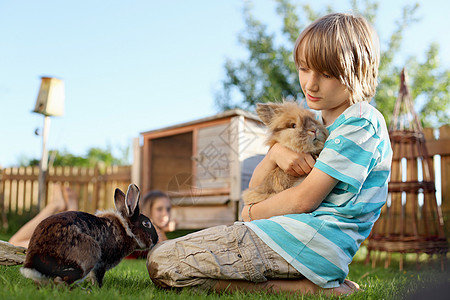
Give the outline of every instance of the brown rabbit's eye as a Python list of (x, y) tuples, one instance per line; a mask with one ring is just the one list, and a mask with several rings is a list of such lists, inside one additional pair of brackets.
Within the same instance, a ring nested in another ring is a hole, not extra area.
[(296, 128), (296, 124), (295, 123), (291, 123), (293, 124), (290, 124), (291, 129), (292, 128)]
[(151, 226), (152, 226), (150, 221), (146, 220), (142, 222), (142, 225), (147, 228), (151, 228)]

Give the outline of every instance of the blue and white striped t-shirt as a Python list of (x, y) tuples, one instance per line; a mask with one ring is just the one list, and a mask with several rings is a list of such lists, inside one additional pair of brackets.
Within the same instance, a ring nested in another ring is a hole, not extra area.
[(327, 128), (330, 134), (314, 166), (338, 180), (337, 184), (316, 210), (310, 213), (284, 215), (243, 223), (249, 227), (270, 247), (279, 254), (309, 280), (324, 288), (338, 287), (348, 275), (348, 266), (361, 244), (368, 236), (374, 223), (378, 217), (387, 197), (387, 187), (392, 157), (392, 152), (385, 121), (381, 113), (367, 102), (360, 102), (349, 107)]

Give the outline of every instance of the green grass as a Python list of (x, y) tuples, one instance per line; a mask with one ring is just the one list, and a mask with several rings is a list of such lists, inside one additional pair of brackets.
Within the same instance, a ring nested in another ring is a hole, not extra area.
[[(107, 272), (104, 279), (104, 286), (100, 288), (84, 283), (71, 289), (64, 287), (38, 287), (30, 280), (23, 277), (19, 271), (20, 266), (0, 266), (0, 299), (31, 299), (35, 300), (52, 298), (57, 299), (79, 299), (89, 296), (90, 299), (193, 299), (202, 299), (206, 297), (213, 299), (276, 299), (297, 298), (289, 295), (271, 295), (264, 292), (254, 293), (246, 293), (242, 292), (231, 294), (208, 294), (190, 290), (184, 290), (180, 292), (163, 290), (156, 288), (149, 279), (144, 260), (124, 260), (115, 268)], [(380, 267), (372, 268), (363, 264), (362, 259), (365, 253), (359, 253), (350, 267), (349, 279), (358, 282), (364, 291), (344, 298), (347, 299), (400, 299), (425, 287), (444, 281), (448, 284), (449, 278), (448, 273), (443, 273), (437, 270), (437, 263), (427, 263), (423, 265), (422, 270), (416, 270), (415, 261), (405, 262), (405, 271), (399, 272), (398, 267), (398, 262), (394, 256), (393, 266), (387, 269)], [(315, 295), (301, 298), (304, 299), (326, 299), (326, 297)], [(338, 299), (337, 296), (330, 299)]]
[[(180, 292), (163, 290), (159, 289), (153, 285), (149, 278), (145, 264), (145, 260), (123, 260), (119, 265), (106, 273), (103, 287), (99, 288), (86, 283), (71, 288), (65, 287), (38, 287), (29, 279), (23, 277), (19, 272), (20, 266), (0, 266), (0, 299), (79, 299), (87, 297), (91, 299), (181, 299), (225, 299), (245, 300), (264, 299), (340, 299), (336, 297), (328, 298), (320, 295), (300, 297), (285, 294), (281, 295), (272, 295), (265, 292), (253, 293), (240, 292), (232, 294), (219, 294), (215, 293), (209, 294), (187, 289)], [(403, 299), (407, 296), (431, 287), (431, 290), (426, 290), (428, 294), (437, 291), (434, 287), (443, 282), (450, 287), (449, 264), (445, 265), (447, 272), (440, 272), (440, 259), (434, 259), (429, 263), (427, 254), (419, 257), (421, 269), (417, 271), (416, 264), (416, 255), (406, 255), (404, 263), (404, 271), (399, 271), (399, 255), (393, 255), (391, 266), (386, 269), (378, 262), (379, 267), (373, 268), (364, 264), (366, 253), (365, 248), (361, 248), (350, 265), (348, 278), (358, 283), (364, 291), (342, 298), (349, 299)], [(172, 232), (169, 238), (174, 238), (192, 231)], [(3, 232), (0, 236), (0, 240), (8, 240), (11, 234)], [(447, 287), (446, 292), (447, 297), (450, 293)], [(437, 299), (434, 297), (429, 297), (430, 300)]]
[(11, 236), (10, 234), (1, 233), (0, 231), (0, 240), (4, 241), (8, 241)]

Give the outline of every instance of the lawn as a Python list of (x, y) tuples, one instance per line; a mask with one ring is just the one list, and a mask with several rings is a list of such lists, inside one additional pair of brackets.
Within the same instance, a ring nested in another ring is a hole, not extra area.
[[(291, 295), (271, 295), (264, 292), (256, 293), (212, 294), (191, 290), (184, 290), (180, 292), (161, 290), (155, 287), (149, 279), (144, 260), (123, 260), (117, 267), (107, 272), (104, 279), (104, 284), (101, 289), (86, 283), (82, 284), (71, 289), (64, 287), (36, 287), (31, 280), (25, 278), (19, 273), (20, 266), (0, 266), (0, 299), (78, 299), (86, 297), (93, 299), (201, 299), (207, 297), (211, 299), (277, 299), (298, 298)], [(378, 267), (374, 268), (363, 264), (366, 252), (363, 247), (358, 253), (350, 267), (349, 279), (358, 282), (364, 291), (347, 297), (341, 297), (347, 299), (401, 299), (416, 294), (414, 299), (422, 299), (421, 293), (426, 293), (428, 299), (437, 299), (435, 295), (429, 294), (437, 292), (440, 296), (445, 290), (446, 296), (450, 295), (449, 287), (450, 277), (448, 272), (440, 272), (438, 259), (427, 262), (427, 255), (421, 255), (421, 269), (417, 271), (415, 262), (416, 256), (412, 255), (406, 257), (404, 271), (398, 271), (398, 256), (394, 255), (391, 268)], [(307, 296), (300, 299), (330, 299), (322, 296)], [(7, 240), (8, 236), (0, 234), (0, 239)], [(338, 297), (332, 297), (331, 299), (338, 299)]]

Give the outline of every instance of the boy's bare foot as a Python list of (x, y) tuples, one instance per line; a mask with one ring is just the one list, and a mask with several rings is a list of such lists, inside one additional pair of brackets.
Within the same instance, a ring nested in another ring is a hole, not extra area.
[(329, 289), (324, 289), (324, 293), (327, 295), (335, 295), (339, 296), (340, 295), (349, 295), (360, 290), (360, 288), (358, 284), (352, 281), (346, 279), (340, 286), (335, 288)]
[(74, 211), (78, 210), (78, 200), (75, 193), (74, 192), (70, 187), (63, 187), (62, 189), (62, 193), (66, 206), (66, 210), (69, 211)]

